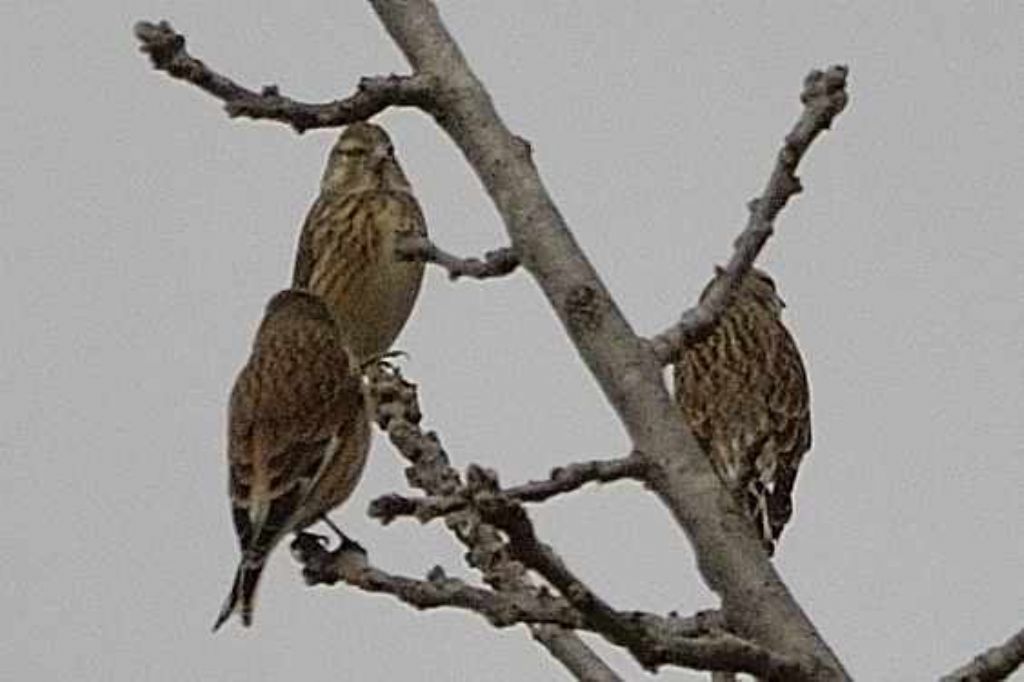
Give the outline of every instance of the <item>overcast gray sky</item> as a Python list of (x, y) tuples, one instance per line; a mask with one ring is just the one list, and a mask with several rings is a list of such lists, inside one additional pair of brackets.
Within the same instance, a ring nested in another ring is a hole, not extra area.
[[(620, 2), (440, 2), (442, 14), (513, 130), (532, 141), (542, 175), (580, 242), (639, 332), (658, 332), (692, 301), (746, 219), (745, 202), (761, 189), (782, 136), (797, 116), (800, 81), (811, 67), (849, 63), (851, 104), (801, 168), (806, 191), (784, 212), (761, 263), (776, 276), (812, 380), (815, 444), (796, 487), (796, 509), (776, 561), (789, 586), (859, 680), (926, 680), (1024, 625), (1024, 495), (1024, 311), (1020, 196), (1024, 181), (1024, 10), (1019, 3)], [(406, 69), (365, 2), (311, 1), (299, 3), (6, 0), (0, 7), (0, 226), (0, 305), (8, 317), (0, 337), (0, 672), (4, 679), (162, 680), (418, 679), (563, 680), (567, 675), (520, 629), (496, 632), (470, 614), (416, 613), (389, 600), (343, 589), (306, 589), (286, 551), (268, 569), (253, 630), (208, 632), (236, 565), (236, 544), (225, 497), (224, 430), (226, 394), (246, 354), (265, 299), (288, 282), (295, 240), (335, 131), (296, 136), (283, 126), (228, 120), (208, 96), (151, 71), (129, 33), (134, 20), (169, 18), (206, 62), (252, 87), (274, 82), (295, 97), (318, 101), (347, 94), (360, 76)], [(427, 426), (438, 429), (458, 465), (479, 462), (499, 468), (506, 483), (539, 476), (564, 461), (625, 454), (624, 434), (528, 276), (452, 284), (431, 268), (417, 309), (397, 345), (411, 353), (405, 372), (420, 383)], [(691, 549), (655, 499), (625, 483), (555, 501), (534, 513), (541, 531), (604, 596), (621, 607), (691, 612), (715, 603), (696, 577)], [(439, 244), (474, 254), (506, 241), (497, 215), (458, 152), (427, 117), (410, 110), (383, 114)], [(337, 518), (387, 569), (421, 575), (438, 562), (457, 574), (462, 550), (437, 527), (378, 526), (363, 515), (373, 496), (403, 488), (402, 461), (378, 438), (361, 488)], [(627, 680), (646, 677), (623, 656), (608, 654)]]

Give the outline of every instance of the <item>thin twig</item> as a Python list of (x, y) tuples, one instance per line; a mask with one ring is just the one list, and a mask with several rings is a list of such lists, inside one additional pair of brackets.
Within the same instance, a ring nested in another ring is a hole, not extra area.
[(685, 311), (677, 324), (650, 340), (653, 350), (664, 365), (676, 361), (681, 348), (709, 333), (729, 303), (738, 284), (748, 272), (773, 231), (773, 222), (789, 199), (803, 190), (796, 172), (798, 164), (816, 137), (831, 126), (833, 119), (844, 109), (848, 98), (845, 87), (848, 70), (843, 66), (834, 66), (825, 71), (814, 70), (806, 77), (801, 98), (805, 108), (778, 154), (776, 162), (763, 194), (749, 203), (749, 217), (745, 228), (736, 239), (732, 256), (702, 300), (695, 306)]
[(175, 31), (167, 21), (156, 23), (141, 21), (134, 26), (135, 37), (142, 43), (140, 50), (149, 55), (153, 67), (173, 77), (190, 83), (224, 102), (225, 110), (231, 118), (242, 117), (274, 120), (286, 123), (299, 133), (310, 129), (341, 126), (366, 119), (391, 106), (415, 106), (430, 112), (433, 106), (434, 79), (424, 75), (405, 76), (393, 75), (361, 78), (355, 93), (344, 99), (323, 103), (306, 103), (283, 96), (275, 85), (264, 86), (259, 92), (249, 89), (218, 73), (187, 52), (185, 36)]
[(409, 235), (398, 242), (396, 247), (399, 257), (405, 260), (416, 260), (436, 264), (448, 271), (449, 278), (453, 281), (465, 276), (477, 279), (484, 279), (502, 277), (515, 271), (519, 265), (519, 260), (511, 247), (505, 247), (485, 253), (483, 259), (475, 258), (462, 258), (446, 252), (427, 238), (419, 235)]
[[(574, 463), (553, 469), (548, 479), (532, 481), (503, 490), (500, 494), (517, 501), (527, 503), (538, 503), (559, 495), (574, 491), (589, 483), (608, 483), (623, 479), (642, 480), (646, 465), (642, 457), (635, 453), (625, 457), (608, 460), (596, 460)], [(465, 507), (471, 502), (464, 496), (427, 497), (413, 498), (397, 494), (389, 494), (377, 498), (370, 503), (369, 515), (387, 525), (400, 516), (412, 516), (423, 523)]]

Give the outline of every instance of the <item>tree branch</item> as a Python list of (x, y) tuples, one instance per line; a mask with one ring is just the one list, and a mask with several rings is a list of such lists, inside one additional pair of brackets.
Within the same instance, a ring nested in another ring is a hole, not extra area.
[(817, 667), (812, 660), (805, 664), (780, 656), (728, 632), (706, 628), (697, 633), (689, 632), (682, 636), (678, 631), (679, 621), (637, 612), (627, 614), (615, 610), (574, 574), (552, 548), (538, 540), (524, 507), (500, 494), (495, 484), (490, 497), (478, 496), (475, 503), (487, 521), (497, 526), (508, 535), (510, 551), (515, 558), (539, 573), (579, 610), (588, 626), (602, 634), (611, 642), (627, 649), (642, 666), (653, 672), (660, 666), (668, 664), (706, 670), (746, 672), (767, 680), (808, 681), (817, 679)]
[[(532, 606), (538, 602), (548, 605), (551, 598), (528, 583), (522, 564), (538, 571), (580, 611), (573, 626), (591, 630), (628, 649), (648, 668), (669, 664), (708, 669), (724, 669), (750, 672), (768, 679), (808, 680), (807, 665), (800, 665), (727, 632), (710, 630), (709, 623), (720, 623), (721, 619), (690, 619), (666, 618), (640, 612), (621, 613), (609, 607), (572, 575), (553, 551), (536, 541), (531, 524), (520, 506), (500, 493), (494, 473), (473, 465), (468, 469), (465, 484), (451, 467), (435, 433), (423, 433), (416, 424), (421, 419), (415, 388), (395, 368), (379, 369), (370, 375), (370, 396), (378, 422), (402, 454), (414, 465), (407, 471), (410, 484), (428, 491), (450, 491), (438, 499), (463, 501), (446, 512), (447, 525), (470, 547), (469, 563), (483, 571), (485, 580), (500, 592), (511, 592), (513, 606), (486, 601), (487, 590), (465, 591), (461, 582), (449, 584), (453, 592), (442, 599), (432, 591), (426, 596), (416, 593), (419, 602), (473, 609), (508, 626), (512, 607), (518, 620), (570, 625), (560, 608), (556, 619), (550, 612)], [(553, 472), (552, 480), (522, 486), (528, 495), (542, 497), (568, 485), (580, 485), (599, 476), (636, 472), (643, 462), (636, 452), (628, 457), (606, 462), (588, 462)], [(583, 643), (564, 629), (547, 633), (559, 635), (549, 649), (577, 648)], [(379, 579), (370, 585), (379, 591), (383, 584), (406, 601), (399, 588), (423, 590), (423, 586), (397, 586)], [(496, 523), (510, 536), (510, 544), (504, 544), (493, 530)], [(349, 581), (368, 579), (366, 574), (356, 573)], [(535, 627), (535, 637), (543, 640)], [(471, 529), (480, 534), (473, 538)]]
[(825, 71), (812, 71), (805, 80), (801, 99), (805, 109), (786, 139), (763, 193), (749, 203), (749, 218), (745, 228), (735, 240), (733, 255), (703, 300), (685, 312), (678, 323), (651, 340), (653, 351), (664, 364), (675, 363), (682, 348), (710, 333), (729, 303), (737, 286), (750, 269), (774, 229), (774, 221), (790, 198), (803, 190), (796, 172), (798, 164), (816, 137), (831, 126), (833, 119), (845, 108), (848, 98), (845, 88), (848, 69), (842, 66), (834, 66)]
[[(300, 131), (313, 127), (346, 124), (394, 104), (417, 106), (430, 113), (463, 152), (504, 219), (513, 250), (541, 288), (647, 465), (646, 484), (659, 496), (692, 541), (702, 575), (722, 599), (722, 609), (730, 632), (794, 660), (814, 659), (821, 665), (819, 680), (844, 680), (850, 678), (780, 579), (735, 500), (722, 485), (696, 441), (685, 426), (663, 382), (663, 359), (653, 352), (656, 345), (636, 335), (575, 240), (547, 192), (532, 161), (529, 144), (512, 134), (501, 120), (486, 89), (475, 76), (429, 0), (369, 0), (385, 27), (410, 62), (415, 76), (368, 79), (353, 97), (324, 105), (306, 105), (280, 96), (274, 87), (256, 94), (213, 72), (185, 52), (183, 39), (167, 25), (138, 24), (136, 33), (156, 67), (199, 87), (226, 102), (228, 114), (280, 120)], [(529, 589), (522, 567), (510, 560), (497, 532), (469, 508), (448, 515), (445, 522), (470, 548), (469, 559), (497, 589)], [(412, 422), (399, 420), (388, 429), (392, 442), (411, 459), (444, 455), (435, 436), (421, 434)], [(459, 477), (445, 462), (444, 467), (411, 466), (410, 482), (436, 497), (458, 493)], [(545, 644), (575, 675), (586, 674), (584, 662), (557, 653), (584, 646), (579, 639), (562, 648)], [(778, 212), (768, 201), (759, 211)], [(559, 630), (557, 636), (576, 637)]]
[(510, 274), (519, 266), (519, 260), (512, 249), (506, 247), (487, 252), (482, 260), (478, 258), (460, 258), (443, 250), (426, 237), (419, 235), (408, 235), (398, 242), (396, 249), (400, 258), (404, 260), (424, 261), (441, 266), (448, 271), (449, 279), (453, 281), (465, 276), (477, 279), (497, 278)]
[(822, 664), (821, 679), (844, 680), (850, 677), (779, 578), (744, 515), (711, 468), (707, 458), (681, 420), (662, 379), (662, 362), (652, 351), (651, 343), (635, 334), (569, 230), (542, 183), (527, 144), (507, 130), (483, 84), (477, 79), (429, 0), (369, 0), (382, 22), (415, 71), (435, 76), (438, 89), (434, 117), (462, 151), (502, 215), (513, 246), (523, 265), (539, 284), (579, 352), (650, 467), (647, 482), (691, 538), (700, 569), (708, 585), (721, 596), (731, 631), (787, 656), (813, 658)]
[(995, 682), (1006, 679), (1024, 663), (1024, 628), (1000, 645), (992, 647), (973, 659), (969, 663), (942, 677), (940, 682)]
[[(422, 431), (418, 425), (422, 416), (419, 408), (416, 386), (405, 380), (398, 369), (382, 363), (368, 372), (368, 395), (375, 419), (395, 447), (412, 465), (405, 471), (409, 484), (433, 496), (444, 497), (465, 495), (464, 488), (475, 483), (471, 478), (464, 486), (457, 471), (452, 467), (436, 433)], [(533, 585), (523, 566), (509, 555), (507, 546), (496, 529), (485, 522), (475, 508), (468, 507), (448, 513), (445, 517), (446, 525), (468, 549), (466, 561), (483, 575), (484, 581), (498, 592), (508, 592), (514, 597), (525, 595), (537, 599), (543, 598), (543, 591)], [(531, 634), (578, 679), (593, 682), (611, 682), (621, 680), (576, 634), (561, 627), (546, 625), (531, 625)]]
[(538, 624), (530, 627), (533, 638), (548, 650), (551, 655), (562, 663), (577, 679), (592, 682), (624, 682), (580, 637), (565, 637), (563, 629), (558, 626), (543, 624)]
[[(555, 496), (574, 491), (591, 482), (606, 483), (628, 478), (642, 480), (646, 464), (639, 455), (633, 453), (623, 458), (607, 460), (595, 460), (571, 464), (553, 469), (548, 479), (530, 482), (502, 490), (501, 494), (516, 501), (530, 503), (542, 502)], [(471, 502), (464, 496), (428, 497), (412, 498), (396, 494), (389, 494), (373, 500), (369, 509), (369, 515), (387, 525), (400, 516), (412, 516), (424, 523), (467, 506)]]
[[(440, 567), (435, 567), (424, 580), (395, 575), (372, 566), (361, 548), (343, 545), (335, 550), (328, 550), (315, 535), (303, 533), (292, 544), (293, 555), (303, 566), (303, 577), (309, 585), (344, 583), (366, 592), (390, 595), (419, 610), (451, 608), (477, 613), (498, 629), (524, 623), (536, 625), (535, 637), (542, 638), (544, 629), (549, 633), (565, 628), (580, 628), (600, 632), (588, 624), (580, 612), (566, 601), (542, 590), (535, 594), (502, 592), (472, 586), (459, 579), (448, 577)], [(666, 618), (640, 612), (614, 615), (622, 620), (625, 627), (652, 634), (651, 653), (664, 663), (693, 667), (695, 656), (711, 665), (721, 661), (751, 661), (748, 671), (764, 673), (783, 664), (768, 657), (758, 648), (721, 630), (721, 620), (716, 613), (702, 613), (688, 619)], [(579, 648), (570, 638), (558, 637), (552, 641), (570, 656), (587, 660), (594, 654), (588, 647)], [(678, 651), (678, 640), (685, 640), (683, 651)], [(581, 679), (619, 679), (598, 677)], [(589, 661), (592, 669), (596, 661)]]
[(367, 592), (389, 594), (396, 597), (402, 602), (421, 610), (449, 607), (475, 612), (486, 618), (494, 627), (502, 628), (522, 623), (547, 623), (574, 628), (582, 626), (582, 619), (577, 611), (565, 601), (543, 592), (537, 594), (501, 592), (469, 585), (461, 580), (446, 576), (440, 567), (436, 567), (428, 574), (427, 581), (391, 574), (370, 565), (364, 552), (344, 546), (331, 551), (324, 547), (316, 537), (310, 534), (300, 534), (292, 545), (293, 554), (303, 565), (303, 576), (309, 585), (325, 584), (330, 585), (342, 582)]
[(360, 79), (356, 92), (347, 98), (326, 103), (305, 103), (281, 95), (276, 85), (267, 85), (259, 93), (246, 88), (213, 70), (186, 50), (186, 37), (176, 32), (167, 21), (155, 23), (140, 21), (134, 27), (135, 36), (141, 43), (141, 51), (149, 55), (153, 67), (175, 78), (192, 84), (224, 102), (224, 107), (230, 118), (242, 117), (273, 120), (286, 123), (299, 133), (315, 128), (336, 127), (364, 120), (391, 106), (415, 106), (429, 112), (433, 106), (433, 83), (430, 77), (422, 75), (406, 76), (388, 75)]

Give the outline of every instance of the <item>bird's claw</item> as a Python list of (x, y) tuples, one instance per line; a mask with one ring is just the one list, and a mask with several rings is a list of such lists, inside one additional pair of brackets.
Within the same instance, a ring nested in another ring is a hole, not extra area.
[(307, 563), (314, 557), (322, 553), (326, 550), (330, 540), (325, 536), (313, 533), (306, 532), (296, 533), (296, 535), (290, 546), (291, 552), (295, 559), (301, 563)]

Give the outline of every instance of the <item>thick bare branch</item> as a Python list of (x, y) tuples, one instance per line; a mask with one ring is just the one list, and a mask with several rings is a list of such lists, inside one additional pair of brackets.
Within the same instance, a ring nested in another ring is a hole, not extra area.
[(1006, 679), (1024, 663), (1024, 628), (1000, 645), (991, 648), (976, 657), (972, 661), (949, 674), (942, 677), (940, 682), (995, 682)]
[(148, 54), (153, 66), (175, 78), (192, 84), (222, 101), (229, 116), (273, 120), (286, 123), (300, 133), (310, 129), (341, 126), (366, 119), (391, 106), (416, 106), (428, 111), (432, 108), (433, 85), (430, 78), (422, 75), (406, 76), (391, 75), (363, 78), (359, 83), (356, 92), (347, 98), (324, 103), (305, 103), (281, 95), (275, 85), (264, 86), (260, 92), (251, 90), (218, 73), (187, 52), (185, 36), (176, 32), (167, 21), (155, 23), (139, 21), (133, 30), (141, 45), (141, 51)]
[(750, 269), (774, 229), (774, 221), (791, 196), (803, 190), (796, 172), (798, 164), (816, 137), (830, 127), (833, 119), (844, 109), (848, 99), (845, 87), (848, 70), (842, 66), (834, 66), (825, 71), (813, 71), (806, 78), (801, 99), (805, 107), (798, 121), (787, 136), (763, 193), (749, 203), (749, 218), (745, 228), (736, 239), (732, 256), (703, 300), (685, 312), (677, 324), (651, 340), (653, 350), (664, 364), (676, 361), (681, 348), (709, 333), (727, 306), (736, 287)]
[[(642, 479), (646, 465), (644, 459), (635, 453), (622, 458), (607, 460), (595, 460), (570, 464), (552, 469), (548, 479), (533, 481), (505, 489), (502, 494), (511, 499), (521, 502), (533, 503), (545, 501), (555, 496), (575, 491), (589, 483), (606, 483), (624, 479)], [(396, 494), (389, 494), (376, 499), (370, 504), (369, 515), (387, 524), (401, 516), (412, 516), (423, 523), (465, 507), (470, 501), (464, 496), (429, 497), (412, 498)]]
[(497, 278), (510, 274), (519, 266), (519, 260), (511, 248), (502, 248), (485, 253), (484, 258), (463, 258), (450, 254), (439, 247), (426, 237), (418, 235), (410, 235), (398, 242), (396, 249), (400, 257), (406, 260), (418, 260), (436, 264), (448, 271), (449, 277), (453, 281), (465, 276), (477, 279)]
[[(398, 369), (382, 364), (369, 372), (368, 393), (378, 425), (386, 431), (393, 445), (413, 465), (405, 471), (411, 486), (424, 490), (428, 495), (443, 497), (464, 495), (464, 486), (435, 433), (422, 431), (418, 425), (421, 417), (415, 386), (404, 379)], [(467, 562), (481, 572), (485, 582), (499, 592), (509, 592), (513, 597), (524, 595), (537, 599), (543, 598), (543, 591), (533, 585), (523, 566), (509, 555), (507, 546), (497, 529), (484, 521), (476, 509), (469, 507), (445, 515), (446, 525), (468, 549)], [(595, 682), (609, 682), (620, 679), (575, 633), (560, 626), (541, 624), (529, 626), (535, 639), (580, 680)]]
[(789, 657), (815, 659), (822, 665), (821, 680), (849, 679), (848, 674), (781, 581), (744, 516), (712, 470), (702, 450), (682, 422), (664, 384), (661, 361), (653, 352), (649, 341), (637, 337), (581, 249), (548, 194), (531, 159), (529, 146), (510, 132), (500, 118), (487, 91), (473, 73), (430, 0), (370, 0), (385, 27), (417, 73), (433, 75), (438, 86), (435, 117), (468, 159), (504, 219), (513, 246), (523, 265), (536, 279), (578, 350), (650, 467), (647, 482), (672, 513), (694, 544), (699, 566), (709, 586), (720, 594), (731, 631)]

